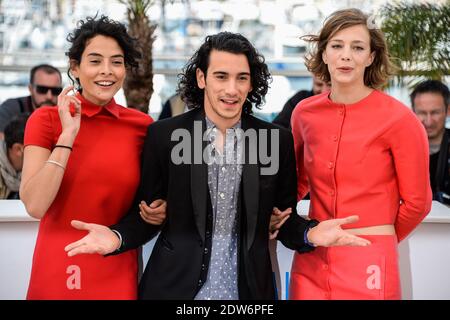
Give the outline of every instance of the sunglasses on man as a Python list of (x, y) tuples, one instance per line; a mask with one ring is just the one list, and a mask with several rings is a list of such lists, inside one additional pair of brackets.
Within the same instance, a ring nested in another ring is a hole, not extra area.
[(52, 95), (55, 96), (59, 95), (62, 92), (63, 88), (61, 87), (51, 87), (39, 85), (33, 85), (33, 86), (38, 94), (48, 94), (46, 93), (50, 90)]

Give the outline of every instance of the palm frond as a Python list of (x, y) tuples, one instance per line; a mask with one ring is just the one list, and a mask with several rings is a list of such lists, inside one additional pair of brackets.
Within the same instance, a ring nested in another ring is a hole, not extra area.
[(153, 0), (121, 0), (119, 1), (127, 6), (128, 33), (137, 40), (142, 56), (139, 61), (139, 68), (136, 70), (127, 70), (127, 76), (124, 85), (124, 92), (128, 107), (134, 108), (148, 114), (150, 100), (153, 93), (153, 83), (152, 46), (155, 39), (154, 32), (157, 26), (151, 22), (147, 15), (147, 11), (153, 3)]
[[(450, 22), (450, 0), (440, 4), (403, 2), (384, 5), (381, 9), (380, 14), (382, 18), (382, 30), (385, 34), (390, 53), (399, 68), (399, 72), (393, 82), (400, 83), (404, 83), (402, 77), (415, 77), (418, 79), (433, 79), (442, 80), (446, 75), (450, 75), (450, 34), (449, 30)], [(412, 86), (416, 81), (411, 79), (407, 81), (408, 86)]]

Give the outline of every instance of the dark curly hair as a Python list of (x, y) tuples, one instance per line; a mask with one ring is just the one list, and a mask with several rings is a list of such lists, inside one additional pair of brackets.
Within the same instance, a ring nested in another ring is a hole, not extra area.
[[(67, 39), (72, 45), (66, 53), (71, 63), (75, 61), (78, 64), (80, 64), (82, 55), (86, 47), (87, 41), (98, 35), (101, 35), (115, 39), (123, 51), (125, 66), (133, 70), (137, 69), (139, 65), (137, 59), (141, 58), (141, 54), (136, 39), (131, 37), (127, 32), (125, 25), (121, 23), (108, 18), (109, 17), (103, 15), (99, 18), (95, 17), (87, 17), (85, 21), (82, 20), (78, 21), (77, 26), (67, 37)], [(70, 67), (67, 73), (72, 82), (74, 81), (70, 74)], [(78, 85), (80, 80), (76, 79)]]
[(197, 83), (196, 72), (198, 67), (206, 76), (209, 63), (210, 52), (213, 50), (223, 51), (235, 54), (244, 54), (247, 58), (249, 64), (252, 89), (243, 105), (243, 112), (250, 114), (252, 110), (253, 103), (256, 108), (260, 109), (260, 105), (264, 102), (264, 97), (268, 90), (271, 77), (264, 58), (245, 37), (239, 34), (228, 32), (222, 32), (214, 35), (207, 36), (204, 42), (191, 58), (178, 76), (179, 79), (177, 92), (189, 108), (203, 107), (204, 101), (204, 90), (199, 88)]

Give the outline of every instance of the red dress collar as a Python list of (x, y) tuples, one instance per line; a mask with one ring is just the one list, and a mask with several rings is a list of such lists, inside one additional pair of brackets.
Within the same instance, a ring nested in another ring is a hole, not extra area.
[(81, 101), (82, 105), (82, 114), (87, 115), (85, 116), (91, 117), (98, 114), (103, 110), (105, 110), (117, 118), (120, 118), (120, 106), (116, 104), (116, 103), (113, 97), (106, 105), (102, 106), (95, 104), (91, 102), (85, 98), (78, 92), (75, 96)]

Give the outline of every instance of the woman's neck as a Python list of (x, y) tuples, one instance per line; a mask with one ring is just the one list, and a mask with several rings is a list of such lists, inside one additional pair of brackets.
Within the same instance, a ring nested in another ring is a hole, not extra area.
[(352, 85), (332, 84), (330, 94), (329, 96), (332, 101), (336, 103), (347, 104), (353, 104), (363, 99), (369, 95), (373, 90), (373, 89), (362, 84), (358, 86)]

